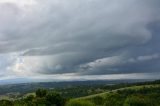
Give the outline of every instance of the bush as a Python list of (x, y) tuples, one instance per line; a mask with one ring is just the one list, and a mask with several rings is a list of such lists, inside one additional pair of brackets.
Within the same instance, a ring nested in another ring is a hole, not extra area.
[(96, 106), (94, 104), (89, 101), (81, 100), (70, 100), (67, 104), (66, 106)]

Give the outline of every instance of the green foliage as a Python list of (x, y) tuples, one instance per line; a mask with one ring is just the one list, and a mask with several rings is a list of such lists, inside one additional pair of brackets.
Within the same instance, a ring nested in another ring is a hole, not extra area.
[(65, 102), (65, 100), (59, 93), (55, 92), (51, 92), (47, 94), (46, 97), (46, 101), (48, 106), (52, 105), (53, 104), (56, 106), (64, 106)]
[[(36, 97), (35, 97), (32, 95), (30, 95), (23, 99), (19, 100), (15, 100), (14, 102), (14, 106), (65, 106), (66, 99), (63, 98), (59, 93), (55, 92), (48, 92), (42, 89), (38, 89), (36, 92)], [(44, 91), (48, 93), (46, 95), (44, 92)]]
[(33, 100), (35, 97), (32, 95), (27, 96), (24, 100), (27, 102), (30, 101), (34, 101)]
[(67, 104), (66, 106), (95, 106), (92, 102), (83, 100), (70, 100)]
[(100, 96), (95, 96), (97, 97), (94, 97), (90, 99), (89, 100), (95, 104), (98, 105), (103, 105), (105, 100), (104, 99), (104, 98)]
[[(46, 103), (47, 103), (46, 98), (37, 98), (32, 102), (31, 103), (34, 103), (32, 104), (34, 106), (36, 104), (36, 106), (47, 106)], [(27, 106), (30, 106), (30, 105), (27, 105)], [(34, 105), (33, 104), (34, 104)]]
[[(99, 95), (100, 96), (96, 95), (90, 96), (86, 98), (82, 98), (80, 99), (87, 100), (88, 100), (96, 104), (96, 106), (160, 106), (160, 86), (152, 85), (154, 86), (149, 86), (133, 87), (116, 90), (106, 93)], [(101, 101), (100, 98), (98, 97), (102, 97), (105, 99), (103, 100), (102, 101), (103, 102), (98, 102)]]
[(122, 106), (123, 102), (123, 99), (121, 95), (117, 93), (111, 93), (107, 95), (106, 94), (105, 102), (105, 106)]
[(129, 97), (125, 100), (124, 105), (125, 106), (156, 106), (151, 100), (149, 97), (141, 95), (133, 95)]
[(41, 98), (46, 96), (47, 92), (47, 90), (43, 89), (39, 89), (37, 90), (36, 91), (36, 97), (40, 97)]
[(0, 100), (0, 106), (13, 106), (13, 103), (11, 101), (7, 100)]
[(33, 102), (35, 97), (32, 95), (28, 95), (27, 97), (23, 99), (24, 103), (23, 102), (23, 106), (24, 104), (28, 106), (35, 106), (34, 102)]

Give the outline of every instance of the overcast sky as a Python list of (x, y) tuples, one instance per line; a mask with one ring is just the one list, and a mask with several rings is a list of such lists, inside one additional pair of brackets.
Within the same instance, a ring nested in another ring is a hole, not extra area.
[(0, 80), (7, 80), (23, 78), (29, 78), (33, 80), (39, 79), (40, 80), (65, 80), (98, 79), (109, 79), (136, 78), (140, 79), (147, 78), (156, 79), (160, 78), (160, 28), (160, 0), (0, 0)]

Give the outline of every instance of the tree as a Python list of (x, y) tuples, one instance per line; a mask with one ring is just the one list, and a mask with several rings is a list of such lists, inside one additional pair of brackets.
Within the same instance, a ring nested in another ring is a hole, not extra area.
[(55, 92), (51, 92), (47, 94), (46, 97), (47, 106), (52, 106), (50, 105), (59, 106), (64, 106), (65, 102), (65, 100), (59, 93)]
[(36, 91), (36, 97), (40, 97), (41, 98), (46, 96), (47, 92), (47, 90), (43, 89), (39, 89), (37, 90)]

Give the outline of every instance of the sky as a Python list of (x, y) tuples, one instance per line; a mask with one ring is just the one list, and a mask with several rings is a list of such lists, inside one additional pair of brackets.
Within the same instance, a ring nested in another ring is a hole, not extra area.
[(160, 1), (158, 0), (0, 0), (0, 83), (4, 81), (46, 81), (86, 80), (107, 79), (160, 79), (160, 47), (159, 49), (160, 41)]

